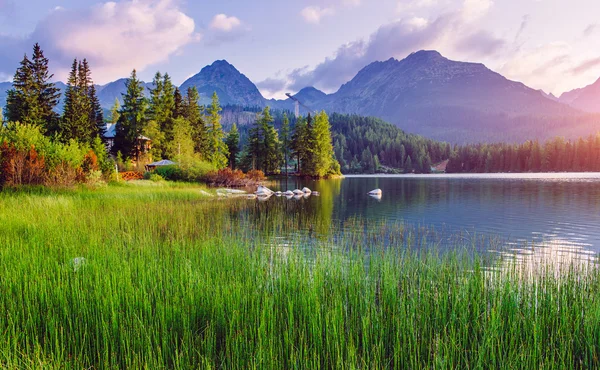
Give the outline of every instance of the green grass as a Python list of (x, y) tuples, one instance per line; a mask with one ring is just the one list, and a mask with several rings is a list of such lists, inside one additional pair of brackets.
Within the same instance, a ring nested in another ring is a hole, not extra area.
[[(361, 369), (382, 368), (421, 369), (557, 368), (598, 368), (600, 364), (600, 274), (594, 269), (584, 275), (574, 269), (555, 275), (551, 268), (529, 280), (521, 280), (518, 267), (495, 273), (486, 267), (491, 263), (486, 256), (475, 256), (457, 245), (457, 252), (441, 254), (421, 248), (429, 242), (407, 227), (371, 226), (361, 235), (321, 237), (297, 231), (284, 239), (275, 238), (283, 231), (315, 222), (315, 230), (333, 226), (312, 216), (243, 200), (219, 200), (202, 196), (196, 186), (140, 185), (53, 192), (38, 189), (0, 193), (0, 368), (21, 369), (254, 368), (258, 369), (309, 368)], [(76, 270), (71, 260), (83, 256), (87, 262)], [(364, 226), (364, 220), (352, 220), (349, 226)], [(359, 244), (369, 242), (369, 254)]]

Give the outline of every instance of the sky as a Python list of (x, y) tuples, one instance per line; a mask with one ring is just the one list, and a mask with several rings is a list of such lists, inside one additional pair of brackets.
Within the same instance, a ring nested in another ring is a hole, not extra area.
[(257, 84), (263, 96), (282, 98), (286, 92), (296, 92), (305, 86), (314, 86), (328, 93), (334, 92), (365, 66), (376, 60), (401, 59), (418, 50), (436, 50), (452, 60), (479, 62), (508, 78), (557, 95), (595, 82), (600, 76), (600, 0), (298, 0), (294, 1), (268, 0), (113, 0), (0, 0), (0, 81), (10, 81), (24, 53), (30, 54), (33, 43), (39, 42), (48, 57), (56, 80), (65, 80), (73, 58), (88, 58), (95, 82), (102, 84), (127, 76), (135, 67), (140, 78), (150, 82), (156, 71), (168, 72), (177, 85), (216, 60), (225, 59)]

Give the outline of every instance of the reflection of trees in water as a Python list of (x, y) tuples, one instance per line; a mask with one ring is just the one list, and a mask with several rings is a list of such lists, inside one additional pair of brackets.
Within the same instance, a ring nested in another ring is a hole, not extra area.
[(297, 180), (292, 183), (273, 186), (273, 190), (292, 190), (306, 186), (315, 191), (320, 192), (319, 196), (309, 196), (298, 199), (288, 199), (284, 196), (280, 197), (272, 196), (268, 201), (248, 200), (245, 207), (236, 209), (230, 214), (233, 219), (237, 218), (240, 225), (244, 224), (248, 227), (255, 228), (260, 231), (274, 236), (285, 235), (301, 230), (306, 231), (312, 236), (322, 237), (328, 235), (332, 226), (334, 200), (339, 197), (342, 179), (335, 180), (303, 181), (303, 185)]

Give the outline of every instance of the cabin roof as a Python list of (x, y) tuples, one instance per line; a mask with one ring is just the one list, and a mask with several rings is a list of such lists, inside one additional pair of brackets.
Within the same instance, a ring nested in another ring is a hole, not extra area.
[[(106, 128), (104, 136), (107, 139), (114, 139), (116, 135), (116, 124), (112, 124), (108, 123), (110, 124), (106, 124)], [(137, 138), (139, 139), (147, 141), (151, 141), (151, 139), (142, 135), (141, 135)]]
[(149, 167), (157, 167), (162, 166), (175, 165), (176, 163), (172, 161), (168, 160), (162, 160), (146, 165)]

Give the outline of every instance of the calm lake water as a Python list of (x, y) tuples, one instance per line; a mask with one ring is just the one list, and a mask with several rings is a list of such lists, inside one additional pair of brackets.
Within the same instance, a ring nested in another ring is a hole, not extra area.
[[(334, 227), (350, 229), (357, 226), (349, 221), (358, 219), (365, 220), (372, 224), (402, 225), (437, 230), (442, 248), (445, 240), (456, 240), (456, 235), (464, 239), (466, 245), (479, 237), (488, 237), (497, 241), (490, 248), (496, 248), (533, 258), (550, 255), (554, 258), (587, 259), (594, 258), (600, 249), (600, 173), (561, 173), (557, 174), (503, 174), (399, 176), (349, 176), (341, 180), (311, 181), (292, 179), (272, 185), (273, 190), (292, 190), (306, 186), (321, 193), (320, 197), (310, 197), (298, 200), (273, 197), (257, 205), (259, 213), (268, 213), (271, 208), (284, 208), (290, 215), (307, 214), (307, 219), (318, 218), (326, 221), (317, 231), (323, 233)], [(380, 188), (383, 192), (381, 199), (375, 199), (367, 195), (368, 190)], [(314, 221), (298, 222), (298, 229), (314, 228)]]

